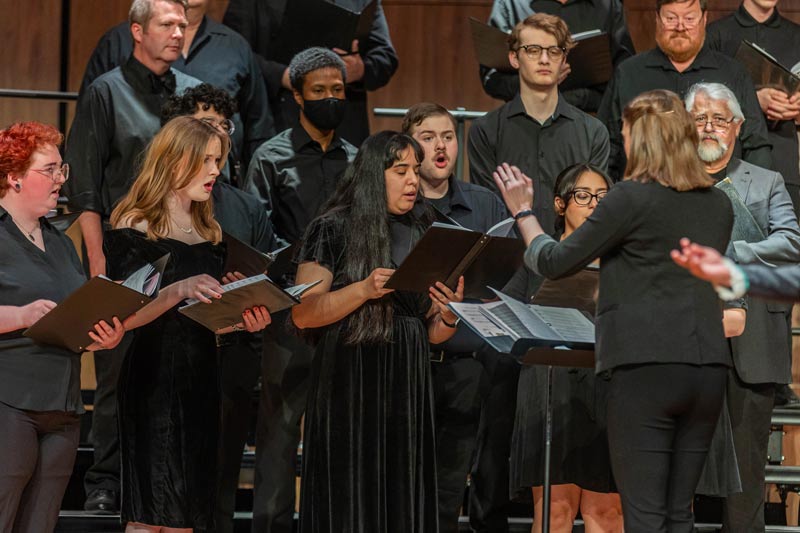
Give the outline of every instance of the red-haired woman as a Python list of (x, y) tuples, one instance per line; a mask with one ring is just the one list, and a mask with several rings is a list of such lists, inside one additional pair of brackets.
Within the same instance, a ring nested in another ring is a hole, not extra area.
[[(83, 270), (71, 241), (48, 222), (45, 215), (56, 206), (60, 189), (69, 176), (69, 169), (62, 161), (58, 148), (64, 137), (53, 127), (34, 122), (15, 124), (0, 132), (0, 302), (0, 455), (0, 531), (41, 533), (54, 530), (63, 495), (73, 468), (79, 436), (79, 415), (84, 411), (80, 393), (80, 355), (56, 346), (38, 344), (21, 334), (85, 281)], [(121, 340), (124, 329), (115, 317), (113, 326), (102, 321), (89, 334), (94, 342), (87, 350), (112, 348)]]

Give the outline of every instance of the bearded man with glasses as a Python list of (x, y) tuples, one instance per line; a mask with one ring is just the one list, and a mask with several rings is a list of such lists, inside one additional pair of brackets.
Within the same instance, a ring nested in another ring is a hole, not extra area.
[[(750, 297), (747, 302), (746, 322), (743, 334), (731, 339), (733, 368), (729, 370), (727, 389), (727, 403), (743, 492), (727, 495), (723, 509), (723, 529), (727, 532), (764, 531), (764, 479), (775, 384), (791, 382), (790, 354), (786, 339), (788, 332), (787, 318), (791, 311), (791, 305)], [(698, 153), (709, 175), (718, 181), (729, 178), (764, 237), (743, 239), (737, 229), (742, 223), (742, 216), (735, 211), (734, 231), (726, 255), (735, 262), (780, 265), (800, 262), (800, 231), (790, 198), (780, 173), (753, 165), (734, 157), (734, 145), (746, 119), (735, 96), (726, 86), (716, 83), (698, 83), (688, 90), (685, 107), (695, 119), (699, 136)]]
[(742, 65), (730, 57), (712, 50), (705, 42), (707, 17), (706, 8), (707, 0), (657, 0), (655, 16), (656, 28), (655, 38), (657, 47), (628, 59), (618, 67), (608, 85), (597, 115), (608, 128), (611, 141), (609, 172), (615, 180), (622, 177), (626, 162), (621, 131), (621, 113), (628, 102), (641, 93), (656, 89), (671, 90), (683, 98), (689, 86), (699, 82), (716, 82), (724, 84), (736, 95), (747, 120), (742, 124), (741, 133), (735, 153), (747, 162), (766, 168), (772, 168), (771, 144), (768, 138), (766, 125), (751, 78)]

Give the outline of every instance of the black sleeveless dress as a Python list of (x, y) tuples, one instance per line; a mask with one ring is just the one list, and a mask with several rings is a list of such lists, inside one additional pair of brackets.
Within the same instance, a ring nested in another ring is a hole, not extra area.
[[(217, 355), (214, 333), (179, 313), (176, 306), (149, 324), (133, 331), (133, 340), (125, 355), (118, 383), (118, 412), (120, 432), (121, 470), (121, 518), (124, 523), (130, 521), (176, 528), (213, 529), (221, 398)], [(167, 253), (171, 253), (161, 287), (198, 274), (208, 274), (217, 279), (221, 277), (225, 254), (224, 247), (207, 242), (191, 245), (172, 239), (147, 240), (143, 233), (132, 229), (121, 229), (107, 232), (105, 242), (109, 278), (123, 279), (148, 262), (153, 262)]]
[[(424, 316), (431, 305), (428, 296), (398, 291), (390, 294), (393, 310), (393, 342), (350, 345), (343, 342), (343, 320), (323, 328), (312, 366), (311, 386), (305, 420), (300, 521), (301, 533), (434, 533), (438, 532), (436, 506), (436, 468), (428, 338)], [(309, 227), (298, 261), (316, 261), (333, 273), (332, 292), (345, 286), (341, 273), (343, 254), (346, 248), (342, 232), (344, 217), (316, 219)], [(411, 249), (410, 232), (404, 217), (391, 217), (393, 258), (403, 257)]]

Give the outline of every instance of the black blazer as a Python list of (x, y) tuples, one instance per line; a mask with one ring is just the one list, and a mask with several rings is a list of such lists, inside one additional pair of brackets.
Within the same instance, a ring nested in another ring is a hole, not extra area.
[(649, 363), (731, 364), (730, 352), (723, 330), (721, 305), (711, 285), (694, 277), (671, 260), (670, 251), (678, 247), (680, 238), (685, 237), (724, 253), (730, 237), (733, 220), (732, 207), (726, 195), (716, 188), (679, 192), (656, 183), (625, 181), (614, 186), (589, 218), (574, 233), (559, 243), (545, 235), (535, 238), (526, 252), (525, 262), (533, 271), (552, 279), (572, 275), (596, 258), (600, 257), (600, 281), (596, 320), (596, 368), (598, 372), (622, 365)]

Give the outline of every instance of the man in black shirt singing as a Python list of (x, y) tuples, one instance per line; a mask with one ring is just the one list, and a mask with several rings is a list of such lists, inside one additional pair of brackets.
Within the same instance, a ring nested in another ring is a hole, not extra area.
[(492, 174), (499, 165), (505, 163), (516, 166), (534, 180), (534, 210), (545, 231), (552, 232), (555, 220), (552, 189), (557, 176), (565, 167), (578, 163), (587, 162), (605, 170), (609, 151), (608, 133), (602, 123), (567, 102), (558, 92), (558, 79), (567, 62), (567, 55), (572, 42), (568, 29), (564, 21), (553, 15), (538, 13), (527, 18), (515, 26), (509, 40), (509, 56), (512, 66), (518, 70), (520, 92), (509, 102), (474, 122), (469, 132), (468, 147), (471, 180), (493, 191), (497, 190)]
[[(238, 109), (232, 118), (234, 125), (229, 163), (223, 170), (224, 179), (239, 179), (246, 170), (254, 150), (275, 133), (264, 81), (250, 45), (236, 32), (206, 16), (209, 0), (191, 0), (186, 7), (187, 24), (181, 53), (171, 65), (174, 69), (224, 90), (235, 99)], [(130, 55), (133, 47), (129, 23), (125, 22), (113, 27), (100, 39), (88, 62), (81, 87), (81, 95), (85, 92), (91, 82), (104, 73), (125, 62)]]
[[(778, 0), (744, 0), (736, 12), (709, 24), (707, 38), (709, 48), (731, 57), (735, 56), (742, 40), (747, 40), (761, 47), (789, 70), (800, 61), (800, 26), (780, 15), (776, 7)], [(794, 122), (800, 115), (800, 93), (789, 95), (779, 89), (768, 87), (756, 87), (760, 107), (767, 120), (769, 140), (772, 144), (774, 169), (780, 172), (785, 180), (796, 212), (800, 215), (800, 162), (798, 156), (798, 141)]]
[[(357, 149), (337, 134), (336, 129), (344, 116), (346, 67), (341, 58), (331, 50), (312, 48), (295, 55), (288, 68), (295, 102), (300, 108), (300, 123), (280, 133), (262, 145), (254, 155), (246, 176), (245, 188), (262, 201), (279, 237), (290, 243), (298, 242), (323, 203), (331, 196), (340, 178), (355, 156)], [(256, 463), (253, 523), (253, 532), (290, 533), (293, 527), (297, 446), (300, 440), (300, 421), (305, 409), (313, 349), (285, 329), (288, 317), (282, 313), (273, 316), (273, 322), (264, 332), (264, 348), (262, 356), (262, 385), (256, 441)]]
[(767, 169), (772, 166), (771, 148), (764, 119), (760, 109), (753, 84), (747, 72), (739, 63), (723, 54), (712, 50), (704, 43), (707, 18), (706, 7), (707, 0), (656, 0), (656, 48), (627, 59), (618, 67), (606, 90), (597, 116), (606, 124), (611, 138), (611, 154), (609, 162), (609, 172), (614, 179), (620, 179), (624, 173), (625, 161), (621, 131), (621, 114), (627, 103), (642, 92), (657, 89), (669, 90), (683, 97), (690, 86), (698, 82), (715, 82), (724, 84), (733, 91), (740, 103), (746, 118), (740, 137), (742, 159)]
[[(458, 531), (458, 516), (463, 500), (467, 477), (472, 467), (471, 509), (478, 524), (481, 519), (479, 510), (503, 505), (508, 499), (508, 450), (497, 446), (489, 446), (489, 440), (485, 438), (492, 428), (498, 428), (497, 419), (505, 419), (507, 427), (513, 424), (513, 411), (487, 412), (482, 415), (483, 402), (485, 395), (512, 396), (516, 382), (513, 378), (511, 385), (487, 390), (487, 384), (494, 381), (484, 370), (483, 360), (498, 357), (496, 353), (483, 356), (484, 343), (462, 324), (452, 339), (440, 346), (431, 346), (437, 449), (438, 512), (440, 533), (454, 533)], [(466, 228), (484, 232), (508, 217), (507, 209), (494, 193), (483, 187), (459, 181), (453, 174), (458, 154), (455, 119), (444, 107), (433, 103), (420, 103), (407, 110), (401, 129), (417, 140), (424, 150), (425, 156), (419, 171), (422, 196), (440, 212)]]
[[(65, 191), (72, 209), (82, 211), (79, 221), (87, 254), (90, 276), (106, 273), (101, 221), (108, 218), (116, 202), (127, 193), (136, 176), (139, 156), (160, 127), (160, 108), (169, 96), (201, 82), (169, 67), (180, 55), (187, 23), (183, 0), (134, 0), (129, 14), (130, 28), (134, 42), (132, 54), (124, 64), (102, 75), (89, 85), (79, 101), (66, 146), (65, 159), (70, 165), (74, 177), (66, 183)], [(118, 434), (116, 419), (116, 381), (126, 340), (114, 351), (99, 351), (94, 353), (97, 384), (94, 402), (92, 440), (94, 447), (95, 462), (86, 474), (87, 510), (106, 512), (114, 511), (118, 506), (119, 476)]]
[[(635, 53), (634, 46), (625, 22), (623, 6), (621, 0), (494, 0), (488, 23), (506, 32), (510, 32), (518, 22), (535, 13), (546, 13), (558, 16), (564, 20), (572, 34), (584, 32), (598, 29), (608, 34), (612, 62), (615, 67)], [(516, 74), (500, 72), (481, 65), (480, 70), (482, 83), (486, 93), (495, 98), (510, 101), (519, 92), (519, 82)], [(564, 91), (563, 96), (570, 103), (587, 112), (597, 111), (605, 88), (605, 84), (597, 86), (583, 87)]]
[[(269, 91), (269, 97), (277, 132), (297, 125), (298, 109), (293, 94), (286, 60), (276, 56), (281, 47), (280, 38), (287, 27), (298, 32), (306, 31), (307, 19), (321, 0), (230, 0), (223, 22), (243, 35), (255, 52)], [(348, 103), (346, 114), (337, 131), (342, 137), (357, 146), (369, 135), (367, 92), (376, 90), (387, 84), (398, 67), (398, 58), (390, 39), (389, 30), (380, 0), (374, 0), (377, 5), (368, 39), (364, 42), (355, 42), (349, 50), (338, 50), (346, 64), (347, 76), (346, 96)], [(333, 3), (358, 13), (369, 4), (371, 0), (332, 0)], [(309, 34), (308, 46), (316, 46), (313, 35)]]

